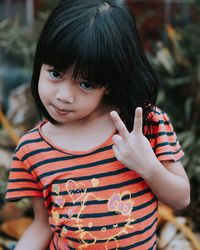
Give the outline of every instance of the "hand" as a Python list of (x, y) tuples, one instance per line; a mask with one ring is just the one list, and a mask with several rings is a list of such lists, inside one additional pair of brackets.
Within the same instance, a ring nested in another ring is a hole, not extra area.
[(114, 143), (113, 150), (117, 159), (118, 160), (127, 167), (139, 173), (143, 177), (151, 171), (153, 167), (158, 161), (148, 140), (143, 134), (143, 120), (142, 109), (143, 108), (139, 107), (135, 109), (134, 126), (132, 132), (130, 133), (116, 111), (112, 111), (110, 114), (115, 126), (120, 134), (115, 134), (112, 139)]

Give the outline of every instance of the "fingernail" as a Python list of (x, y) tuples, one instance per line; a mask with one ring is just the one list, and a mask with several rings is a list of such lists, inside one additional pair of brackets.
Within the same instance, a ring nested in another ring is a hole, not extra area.
[(116, 112), (115, 111), (111, 111), (110, 114), (112, 116), (116, 116)]
[(140, 107), (138, 107), (135, 109), (141, 112), (142, 110), (142, 108)]

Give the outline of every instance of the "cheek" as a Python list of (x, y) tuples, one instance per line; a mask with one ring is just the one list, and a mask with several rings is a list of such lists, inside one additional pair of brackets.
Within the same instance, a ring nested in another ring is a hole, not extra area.
[(41, 74), (39, 79), (38, 86), (38, 92), (41, 99), (42, 100), (47, 98), (52, 95), (53, 91), (52, 90), (52, 86), (48, 83), (48, 79), (45, 78), (44, 74)]
[(98, 90), (93, 96), (93, 101), (94, 99), (97, 104), (100, 103), (101, 103), (101, 102), (104, 98), (104, 97), (106, 94), (106, 90), (104, 89), (100, 89), (102, 90)]
[(99, 95), (95, 95), (94, 97), (89, 100), (88, 101), (87, 103), (88, 107), (91, 107), (91, 109), (94, 108), (96, 108), (102, 105), (102, 101), (103, 97), (101, 94), (101, 96)]
[(105, 95), (105, 91), (102, 92), (96, 97), (97, 105), (102, 105), (105, 98), (104, 98), (106, 94)]
[(43, 94), (44, 92), (43, 87), (40, 80), (39, 79), (38, 90), (39, 96), (42, 101), (43, 99)]
[(47, 86), (46, 85), (44, 81), (41, 81), (41, 78), (39, 81), (38, 88), (38, 92), (40, 99), (45, 106), (46, 101), (47, 102), (49, 98), (50, 95), (51, 97), (51, 91), (49, 87)]

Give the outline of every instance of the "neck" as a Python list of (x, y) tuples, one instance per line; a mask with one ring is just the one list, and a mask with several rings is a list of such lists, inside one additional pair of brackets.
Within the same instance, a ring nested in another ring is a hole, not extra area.
[(73, 121), (72, 123), (62, 124), (55, 125), (51, 123), (48, 123), (49, 130), (50, 129), (51, 129), (55, 131), (61, 131), (64, 135), (66, 131), (71, 131), (74, 133), (78, 134), (83, 133), (88, 131), (92, 131), (104, 127), (105, 124), (107, 124), (114, 129), (114, 126), (112, 121), (110, 117), (110, 113), (112, 110), (116, 110), (117, 112), (116, 108), (110, 107), (107, 107), (99, 109), (99, 112), (96, 112), (88, 117), (85, 118), (80, 121)]

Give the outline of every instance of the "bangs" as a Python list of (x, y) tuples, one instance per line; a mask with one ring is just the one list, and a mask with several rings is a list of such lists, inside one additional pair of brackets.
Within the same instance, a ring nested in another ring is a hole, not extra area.
[(105, 24), (98, 23), (98, 20), (95, 20), (87, 15), (79, 19), (79, 18), (69, 23), (63, 22), (57, 23), (56, 26), (51, 28), (51, 33), (48, 29), (48, 38), (43, 41), (43, 49), (41, 57), (42, 63), (52, 66), (59, 71), (64, 72), (71, 67), (73, 68), (73, 78), (83, 78), (92, 84), (97, 87), (108, 86), (109, 83), (115, 81), (115, 74), (117, 76), (117, 64), (116, 66), (114, 55), (116, 56), (116, 46), (112, 43), (113, 39), (110, 39), (109, 28), (105, 28)]

